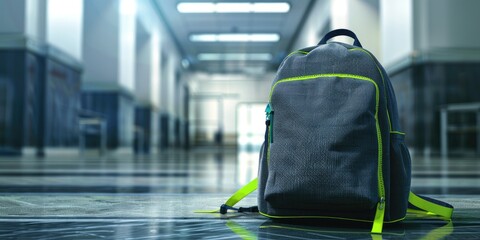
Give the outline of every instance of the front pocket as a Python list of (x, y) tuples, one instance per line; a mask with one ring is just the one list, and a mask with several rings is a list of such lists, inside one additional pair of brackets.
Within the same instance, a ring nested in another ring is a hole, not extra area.
[(342, 210), (361, 211), (374, 209), (379, 200), (380, 188), (378, 169), (381, 150), (381, 139), (379, 139), (377, 126), (378, 92), (376, 85), (362, 79), (327, 76), (308, 81), (289, 82), (277, 85), (271, 100), (272, 106), (275, 110), (275, 127), (272, 132), (276, 139), (270, 146), (268, 173), (264, 198), (272, 207), (278, 209), (325, 210), (308, 212), (312, 215), (320, 215), (325, 212), (337, 209)]
[(402, 218), (405, 216), (408, 205), (408, 198), (410, 190), (411, 170), (411, 160), (409, 152), (404, 141), (404, 134), (400, 132), (393, 132), (390, 134), (391, 138), (391, 148), (390, 152), (391, 156), (391, 171), (390, 175), (391, 177), (390, 192), (391, 190), (390, 199), (390, 209), (391, 219), (397, 219)]

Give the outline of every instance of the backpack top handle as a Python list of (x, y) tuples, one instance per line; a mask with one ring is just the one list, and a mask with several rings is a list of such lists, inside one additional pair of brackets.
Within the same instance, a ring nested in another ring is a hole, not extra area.
[(328, 40), (334, 37), (345, 35), (343, 36), (348, 36), (354, 39), (354, 41), (353, 45), (358, 47), (362, 48), (362, 46), (356, 35), (351, 31), (347, 29), (337, 29), (329, 32), (323, 37), (317, 45), (319, 45), (326, 44)]

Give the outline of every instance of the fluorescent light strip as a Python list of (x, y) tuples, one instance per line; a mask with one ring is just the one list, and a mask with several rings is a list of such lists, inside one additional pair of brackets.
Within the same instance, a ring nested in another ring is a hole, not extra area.
[(289, 12), (290, 8), (290, 4), (286, 2), (268, 2), (256, 3), (234, 2), (221, 2), (217, 3), (207, 2), (183, 2), (178, 4), (177, 5), (177, 10), (181, 13), (285, 13)]
[(261, 33), (263, 34), (194, 34), (190, 35), (190, 41), (195, 42), (279, 42), (280, 38), (279, 34), (267, 34)]
[(272, 55), (268, 53), (255, 53), (251, 54), (241, 53), (225, 53), (221, 54), (217, 53), (202, 53), (197, 56), (198, 60), (203, 61), (269, 61), (272, 59)]

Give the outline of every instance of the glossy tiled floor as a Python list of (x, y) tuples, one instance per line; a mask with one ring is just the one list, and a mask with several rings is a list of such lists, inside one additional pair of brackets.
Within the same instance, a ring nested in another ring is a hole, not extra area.
[[(11, 158), (0, 158), (0, 239), (289, 239), (380, 239), (369, 234), (369, 226), (321, 225), (311, 226), (276, 223), (256, 214), (232, 214), (225, 215), (192, 213), (198, 209), (216, 209), (236, 189), (256, 176), (257, 153), (237, 152), (233, 149), (211, 149), (195, 149), (189, 152), (174, 150), (149, 156), (135, 157), (128, 153), (116, 153), (102, 158), (91, 154), (81, 158), (75, 152), (56, 153), (44, 159), (37, 159), (33, 157)], [(418, 193), (430, 195), (449, 202), (456, 207), (453, 223), (448, 224), (438, 219), (414, 218), (410, 214), (402, 224), (386, 225), (382, 239), (439, 239), (445, 237), (455, 239), (480, 239), (480, 159), (435, 159), (415, 158), (413, 162), (413, 189)], [(256, 204), (256, 195), (251, 195), (240, 204), (247, 207)]]

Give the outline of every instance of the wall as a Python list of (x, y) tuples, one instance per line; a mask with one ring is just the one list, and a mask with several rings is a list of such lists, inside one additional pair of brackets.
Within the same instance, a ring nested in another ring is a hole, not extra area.
[(480, 32), (476, 30), (479, 19), (477, 11), (480, 7), (480, 2), (475, 0), (465, 0), (461, 1), (447, 0), (421, 0), (417, 1), (409, 0), (401, 0), (395, 1), (381, 0), (381, 18), (383, 61), (382, 63), (388, 68), (395, 68), (395, 66), (414, 59), (439, 58), (444, 61), (462, 61), (466, 59), (471, 60), (476, 60), (480, 59), (480, 42), (476, 40), (480, 37)]
[(152, 95), (151, 88), (151, 83), (153, 80), (151, 74), (151, 67), (152, 44), (150, 35), (142, 24), (137, 20), (136, 33), (136, 46), (135, 73), (135, 94), (137, 102), (147, 105), (151, 104)]
[[(186, 83), (182, 80), (180, 62), (182, 58), (171, 35), (157, 11), (154, 1), (119, 0), (115, 1), (80, 0), (1, 0), (0, 5), (0, 33), (18, 35), (18, 42), (25, 43), (24, 38), (28, 39), (27, 44), (37, 53), (45, 54), (46, 58), (66, 64), (78, 73), (82, 72), (81, 78), (84, 103), (82, 108), (101, 112), (106, 109), (96, 109), (94, 105), (103, 104), (115, 111), (109, 114), (109, 134), (121, 136), (112, 147), (128, 144), (130, 140), (133, 126), (133, 106), (138, 105), (151, 107), (152, 115), (158, 118), (160, 111), (167, 123), (163, 133), (174, 138), (167, 138), (168, 143), (179, 138), (179, 132), (173, 128), (187, 121), (185, 111), (183, 111), (184, 103), (183, 91)], [(160, 121), (154, 119), (152, 129), (157, 129)], [(77, 89), (72, 86), (65, 89)], [(165, 97), (161, 102), (161, 95)]]
[(137, 2), (134, 0), (120, 0), (118, 5), (119, 9), (117, 10), (120, 13), (119, 18), (119, 32), (118, 39), (119, 43), (117, 53), (118, 51), (118, 69), (119, 83), (128, 90), (133, 91), (135, 87), (135, 33), (136, 21), (135, 21), (137, 10)]
[(0, 3), (0, 33), (24, 33), (26, 28), (25, 27), (26, 24), (25, 17), (26, 2), (23, 0), (2, 0)]
[[(381, 61), (380, 25), (379, 4), (379, 0), (336, 0), (331, 2), (331, 29), (345, 28), (353, 31), (359, 39), (363, 47), (371, 52)], [(347, 37), (339, 37), (334, 40), (344, 42), (351, 44), (353, 40)]]
[(118, 70), (117, 72), (119, 42), (118, 44), (119, 25), (117, 20), (119, 16), (118, 9), (118, 3), (115, 1), (104, 1), (86, 0), (84, 3), (84, 23), (83, 54), (84, 64), (83, 83), (110, 84), (117, 84), (118, 80)]
[(47, 29), (47, 0), (26, 0), (26, 15), (28, 16), (26, 20), (26, 35), (39, 41), (43, 43), (47, 41), (46, 31)]
[(161, 57), (161, 44), (159, 34), (154, 32), (151, 37), (151, 53), (155, 54), (150, 54), (151, 60), (150, 66), (151, 73), (150, 71), (151, 77), (151, 86), (149, 90), (149, 94), (151, 98), (152, 105), (158, 108), (160, 104), (160, 83), (161, 65), (160, 61)]
[(315, 1), (310, 13), (311, 13), (306, 20), (300, 32), (296, 37), (295, 42), (290, 50), (292, 51), (315, 45), (318, 43), (325, 33), (322, 29), (326, 28), (327, 32), (330, 28), (330, 1)]
[(8, 95), (16, 94), (11, 103), (15, 106), (13, 113), (15, 119), (9, 123), (8, 129), (13, 129), (17, 136), (10, 138), (16, 143), (12, 145), (17, 153), (21, 153), (21, 148), (27, 146), (37, 148), (37, 154), (41, 156), (44, 152), (44, 147), (76, 146), (78, 138), (78, 128), (77, 115), (79, 106), (81, 45), (82, 0), (70, 1), (67, 9), (63, 1), (31, 0), (0, 1), (0, 15), (2, 19), (0, 25), (1, 32), (7, 34), (2, 36), (2, 42), (5, 43), (0, 52), (1, 58), (10, 62), (14, 67), (8, 66), (1, 75), (5, 78), (8, 86), (15, 86)]
[[(456, 1), (452, 0), (402, 0), (398, 1), (382, 1), (382, 29), (389, 31), (383, 35), (385, 64), (396, 93), (399, 110), (401, 125), (407, 134), (406, 139), (411, 150), (425, 155), (438, 154), (440, 150), (440, 108), (452, 104), (468, 104), (480, 101), (479, 96), (473, 89), (478, 89), (480, 57), (480, 44), (477, 40), (480, 35), (477, 25), (480, 20), (480, 15), (476, 12), (480, 7), (480, 2), (473, 0)], [(466, 154), (475, 150), (473, 134), (456, 130), (449, 133), (449, 144), (450, 152)], [(450, 114), (451, 121), (449, 124), (460, 125), (475, 125), (473, 119), (463, 118), (465, 113)]]
[[(290, 51), (316, 45), (327, 32), (333, 29), (344, 28), (349, 29), (355, 32), (363, 46), (379, 58), (381, 58), (380, 25), (379, 23), (380, 13), (378, 0), (333, 0), (331, 1), (315, 1), (314, 5), (305, 21), (303, 26)], [(353, 40), (347, 37), (338, 37), (333, 40), (352, 44)]]
[(381, 26), (382, 35), (381, 39), (382, 49), (382, 63), (385, 65), (391, 65), (410, 55), (413, 50), (413, 15), (412, 0), (398, 0), (394, 1), (386, 0), (381, 0), (380, 6)]
[(46, 27), (46, 12), (47, 0), (2, 0), (0, 3), (0, 33), (17, 34), (23, 34), (27, 36), (43, 43), (46, 39), (45, 33)]
[[(178, 145), (179, 133), (175, 131), (175, 127), (179, 124), (187, 121), (185, 114), (177, 110), (183, 106), (183, 99), (178, 98), (185, 84), (177, 73), (180, 69), (181, 55), (165, 24), (156, 11), (152, 1), (136, 1), (137, 5), (137, 26), (141, 26), (143, 30), (137, 32), (137, 40), (144, 38), (140, 35), (149, 35), (148, 51), (146, 48), (137, 48), (137, 54), (143, 55), (143, 59), (141, 63), (137, 63), (137, 67), (142, 68), (149, 73), (139, 74), (137, 70), (137, 77), (144, 76), (136, 79), (135, 94), (138, 104), (143, 105), (147, 104), (153, 107), (153, 118), (151, 128), (159, 132), (152, 134), (152, 144), (156, 146), (157, 136), (160, 135), (160, 145), (163, 147)], [(144, 67), (147, 65), (151, 67)]]
[(459, 47), (466, 48), (476, 48), (480, 47), (480, 43), (478, 39), (480, 36), (480, 31), (478, 31), (478, 23), (480, 19), (478, 12), (480, 8), (480, 2), (476, 0), (464, 0), (460, 1), (450, 0), (424, 0), (420, 1), (414, 1), (415, 17), (415, 35), (414, 42), (416, 50), (425, 51), (437, 48), (455, 48)]
[[(347, 28), (355, 32), (360, 41), (365, 49), (369, 50), (374, 55), (381, 61), (382, 59), (382, 55), (380, 17), (379, 0), (349, 0), (348, 9), (349, 16)], [(349, 40), (350, 44), (353, 40)]]
[[(47, 0), (47, 8), (46, 17), (47, 15), (46, 38), (47, 42), (66, 53), (80, 62), (82, 59), (82, 49), (83, 15), (83, 0)], [(29, 15), (29, 19), (34, 20), (30, 25), (31, 32), (38, 36), (39, 35), (38, 28), (35, 24), (35, 19), (38, 19), (38, 15), (34, 16)], [(39, 4), (36, 6), (32, 6), (32, 12), (37, 12), (34, 10), (39, 8), (40, 2), (29, 0), (28, 2), (32, 4)]]
[(150, 56), (148, 60), (151, 66), (150, 71), (150, 79), (144, 83), (150, 87), (148, 87), (149, 93), (146, 88), (143, 92), (137, 92), (140, 94), (149, 96), (149, 101), (150, 103), (164, 112), (174, 113), (176, 108), (174, 105), (175, 92), (174, 91), (175, 71), (179, 68), (181, 59), (180, 54), (164, 23), (159, 17), (151, 1), (137, 1), (137, 12), (142, 14), (137, 14), (138, 25), (141, 25), (144, 29), (145, 33), (150, 36)]

